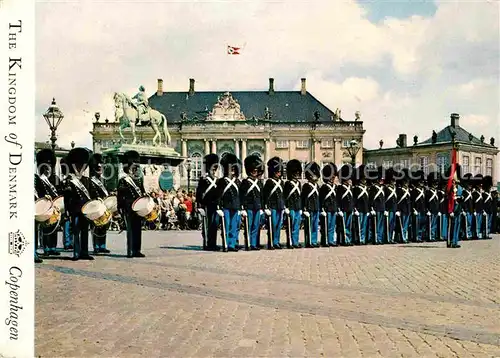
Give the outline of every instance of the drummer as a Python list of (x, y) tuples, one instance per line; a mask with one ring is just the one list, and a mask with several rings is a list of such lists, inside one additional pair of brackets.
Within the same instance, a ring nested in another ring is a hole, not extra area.
[[(102, 154), (94, 153), (91, 158), (89, 166), (90, 178), (90, 183), (89, 192), (92, 200), (101, 199), (105, 199), (109, 195), (107, 190), (104, 185), (102, 178), (103, 170), (102, 163), (103, 165)], [(111, 253), (106, 247), (106, 236), (108, 225), (98, 226), (93, 228), (92, 235), (94, 251), (94, 254), (105, 253)]]
[[(56, 186), (55, 178), (56, 178), (54, 171), (56, 163), (56, 158), (54, 152), (49, 149), (42, 149), (36, 154), (37, 168), (38, 174), (35, 174), (35, 190), (39, 198), (45, 197), (50, 200), (54, 200), (59, 195)], [(41, 239), (41, 245), (46, 256), (52, 255), (56, 256), (61, 254), (56, 250), (57, 246), (57, 237), (58, 239), (57, 230), (52, 227), (47, 228), (42, 228), (39, 236)]]
[(124, 174), (119, 180), (117, 192), (117, 204), (118, 210), (125, 221), (127, 232), (127, 258), (138, 257), (146, 257), (141, 253), (142, 233), (142, 219), (132, 208), (133, 203), (139, 198), (146, 195), (140, 170), (140, 156), (138, 152), (134, 151), (128, 151), (123, 154), (122, 161)]
[(64, 195), (64, 202), (65, 208), (70, 217), (71, 227), (73, 233), (74, 245), (74, 249), (73, 260), (93, 260), (94, 258), (88, 254), (88, 248), (89, 222), (82, 213), (82, 208), (91, 198), (89, 191), (89, 178), (83, 175), (87, 167), (92, 152), (86, 148), (78, 147), (71, 150), (66, 157), (66, 162), (68, 166), (69, 176), (68, 174), (66, 189)]

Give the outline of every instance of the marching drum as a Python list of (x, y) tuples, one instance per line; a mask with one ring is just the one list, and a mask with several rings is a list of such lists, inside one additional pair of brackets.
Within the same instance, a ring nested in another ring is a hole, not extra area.
[(144, 196), (137, 199), (133, 202), (132, 208), (139, 216), (143, 217), (146, 221), (151, 222), (155, 221), (158, 217), (159, 213), (158, 212), (158, 207), (152, 198), (148, 196)]
[(58, 208), (62, 215), (65, 211), (64, 201), (64, 197), (62, 196), (57, 196), (53, 201), (53, 205), (57, 208)]
[(102, 200), (91, 200), (82, 207), (82, 211), (83, 215), (97, 227), (101, 227), (106, 225), (111, 221), (112, 215), (105, 205)]
[(118, 211), (117, 206), (117, 197), (113, 195), (106, 197), (103, 201), (104, 204), (110, 213), (112, 213), (112, 214)]
[(59, 223), (61, 218), (61, 213), (58, 207), (54, 205), (54, 204), (50, 199), (44, 198), (39, 198), (35, 203), (35, 220), (39, 223), (46, 227), (56, 226), (56, 228)]

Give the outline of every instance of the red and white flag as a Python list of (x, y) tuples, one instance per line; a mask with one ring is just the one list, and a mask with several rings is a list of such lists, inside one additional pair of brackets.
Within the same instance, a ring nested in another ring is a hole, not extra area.
[(240, 49), (241, 49), (240, 47), (228, 46), (227, 47), (227, 54), (232, 55), (239, 55), (240, 53)]
[(448, 213), (454, 212), (455, 194), (454, 196), (453, 185), (453, 181), (456, 173), (457, 161), (457, 153), (455, 148), (453, 148), (451, 154), (451, 160), (450, 175), (448, 179), (447, 186), (446, 190), (449, 195), (448, 198)]

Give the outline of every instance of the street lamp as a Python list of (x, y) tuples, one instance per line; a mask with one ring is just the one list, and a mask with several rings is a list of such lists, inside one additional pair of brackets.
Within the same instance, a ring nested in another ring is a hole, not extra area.
[(43, 115), (45, 120), (48, 125), (51, 132), (51, 138), (50, 136), (52, 150), (55, 151), (57, 138), (56, 133), (58, 127), (64, 117), (63, 113), (61, 111), (57, 105), (55, 99), (53, 98), (51, 105)]
[(350, 154), (352, 166), (355, 167), (356, 163), (356, 156), (359, 151), (361, 147), (355, 139), (354, 139), (349, 142), (349, 146), (347, 149), (349, 156)]
[(192, 164), (192, 160), (191, 158), (187, 158), (186, 160), (187, 178), (187, 184), (188, 194), (190, 190), (190, 188), (191, 172)]

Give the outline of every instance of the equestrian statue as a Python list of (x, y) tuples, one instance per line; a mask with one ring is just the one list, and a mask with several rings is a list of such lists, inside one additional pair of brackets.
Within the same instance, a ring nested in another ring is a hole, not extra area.
[(115, 104), (115, 119), (119, 124), (119, 133), (122, 140), (126, 140), (122, 132), (126, 128), (130, 128), (132, 132), (133, 140), (131, 144), (135, 145), (137, 141), (136, 134), (136, 126), (143, 124), (148, 124), (151, 126), (155, 133), (153, 140), (153, 146), (160, 146), (162, 143), (161, 138), (160, 127), (162, 128), (166, 146), (170, 145), (171, 139), (167, 126), (167, 120), (166, 116), (149, 106), (148, 100), (143, 86), (140, 86), (138, 93), (132, 98), (123, 93), (115, 92), (113, 97)]

